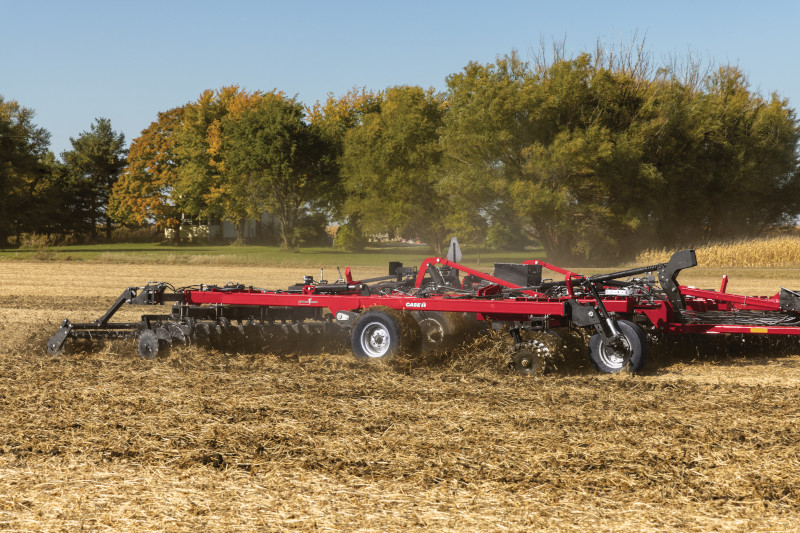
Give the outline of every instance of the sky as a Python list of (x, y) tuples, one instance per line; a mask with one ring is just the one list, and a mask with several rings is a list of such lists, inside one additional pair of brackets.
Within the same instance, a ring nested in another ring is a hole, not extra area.
[(0, 0), (0, 96), (36, 111), (34, 122), (52, 133), (51, 150), (57, 155), (71, 148), (70, 140), (89, 130), (95, 118), (105, 117), (129, 144), (162, 112), (197, 99), (204, 90), (235, 84), (249, 91), (279, 89), (308, 105), (358, 86), (377, 91), (396, 85), (417, 85), (445, 90), (447, 76), (461, 71), (470, 62), (488, 63), (515, 50), (526, 60), (546, 45), (563, 41), (568, 56), (594, 51), (598, 42), (618, 48), (641, 42), (654, 65), (691, 55), (707, 63), (737, 65), (748, 77), (752, 88), (767, 97), (775, 92), (796, 108), (800, 105), (800, 30), (800, 0), (784, 0), (538, 1), (483, 0), (324, 1), (118, 0), (88, 1)]

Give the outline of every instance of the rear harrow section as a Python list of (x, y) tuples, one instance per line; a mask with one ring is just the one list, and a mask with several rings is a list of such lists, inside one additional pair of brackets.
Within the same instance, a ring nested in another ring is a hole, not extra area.
[(237, 353), (273, 353), (278, 354), (309, 353), (341, 349), (342, 342), (341, 328), (330, 322), (268, 323), (249, 322), (238, 324), (225, 320), (218, 321), (200, 321), (191, 325), (173, 322), (163, 323), (154, 329), (144, 329), (137, 334), (139, 355), (146, 359), (152, 359), (167, 352), (174, 346), (196, 345), (221, 351)]
[[(50, 355), (61, 355), (66, 344), (75, 340), (134, 338), (141, 357), (152, 360), (175, 346), (196, 344), (226, 351), (288, 354), (339, 351), (348, 346), (357, 357), (382, 360), (403, 352), (443, 353), (490, 328), (509, 332), (511, 343), (509, 366), (524, 375), (539, 376), (570, 351), (562, 339), (586, 339), (583, 351), (596, 369), (604, 373), (641, 371), (647, 361), (650, 343), (655, 339), (731, 338), (734, 346), (750, 346), (782, 344), (797, 346), (800, 335), (800, 292), (784, 289), (772, 297), (726, 294), (726, 276), (719, 291), (678, 285), (680, 271), (697, 265), (694, 250), (683, 250), (664, 263), (587, 277), (535, 259), (518, 264), (496, 264), (492, 275), (459, 264), (460, 252), (456, 242), (446, 258), (428, 258), (418, 267), (403, 267), (402, 263), (390, 262), (388, 276), (356, 281), (348, 268), (334, 283), (308, 276), (288, 289), (268, 290), (240, 284), (204, 285), (176, 288), (165, 282), (127, 288), (100, 319), (85, 324), (65, 320), (46, 345)], [(144, 313), (137, 322), (112, 322), (114, 316), (123, 305), (172, 307), (167, 313)], [(544, 279), (543, 271), (554, 272), (556, 278)]]

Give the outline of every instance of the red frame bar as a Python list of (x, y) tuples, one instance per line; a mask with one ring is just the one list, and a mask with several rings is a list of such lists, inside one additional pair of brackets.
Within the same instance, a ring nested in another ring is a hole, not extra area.
[[(323, 295), (249, 291), (245, 292), (225, 292), (213, 290), (187, 290), (185, 300), (189, 304), (200, 305), (204, 304), (241, 306), (312, 307), (327, 308), (333, 313), (340, 311), (355, 311), (374, 306), (384, 306), (399, 310), (422, 310), (479, 313), (486, 315), (514, 315), (519, 320), (524, 320), (531, 316), (564, 315), (564, 304), (569, 298), (538, 300), (525, 298), (497, 300), (488, 299), (435, 297), (421, 298), (405, 296), (383, 295)], [(622, 298), (603, 301), (610, 312), (629, 314), (634, 312), (633, 298)], [(582, 303), (595, 302), (591, 299), (578, 300)]]
[[(248, 289), (230, 291), (217, 288), (185, 291), (185, 303), (197, 305), (217, 305), (267, 307), (303, 307), (326, 308), (335, 314), (340, 311), (358, 311), (375, 306), (384, 306), (399, 310), (421, 310), (474, 313), (480, 318), (492, 318), (509, 321), (524, 321), (535, 317), (550, 316), (558, 324), (565, 318), (565, 302), (575, 299), (571, 280), (585, 277), (539, 260), (529, 260), (522, 264), (536, 265), (564, 275), (569, 296), (553, 299), (535, 291), (520, 291), (528, 296), (502, 299), (483, 296), (465, 297), (438, 295), (422, 298), (402, 294), (386, 295), (362, 295), (354, 285), (351, 291), (335, 294), (315, 294), (313, 285), (304, 286), (302, 293)], [(659, 330), (672, 333), (800, 335), (800, 326), (759, 326), (679, 323), (674, 320), (674, 312), (667, 301), (643, 302), (635, 296), (621, 296), (602, 299), (609, 312), (622, 315), (643, 315)], [(780, 312), (779, 297), (746, 296), (724, 293), (728, 281), (725, 276), (720, 291), (678, 286), (685, 299), (687, 309), (699, 312), (729, 312), (735, 309)], [(500, 287), (516, 289), (520, 286), (440, 257), (431, 257), (422, 262), (415, 280), (415, 287), (420, 288), (430, 266), (448, 266), (491, 282), (498, 292)], [(348, 267), (346, 271), (348, 285), (355, 283)], [(581, 304), (593, 304), (595, 299), (578, 299)], [(491, 289), (481, 294), (492, 294)]]
[[(713, 290), (701, 289), (685, 286), (680, 286), (679, 289), (682, 295), (717, 302), (723, 302), (733, 304), (736, 308), (744, 310), (761, 310), (776, 311), (780, 310), (779, 305), (779, 297), (777, 296), (770, 298), (755, 296), (744, 296), (718, 292)], [(691, 301), (687, 301), (687, 306), (689, 305)]]
[(675, 324), (671, 323), (665, 325), (662, 330), (671, 333), (728, 334), (755, 334), (778, 335), (800, 335), (800, 327), (796, 326), (757, 326), (735, 325), (688, 324)]

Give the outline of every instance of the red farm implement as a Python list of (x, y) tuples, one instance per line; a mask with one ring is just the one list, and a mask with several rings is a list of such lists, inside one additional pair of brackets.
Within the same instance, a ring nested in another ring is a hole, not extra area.
[[(680, 271), (697, 265), (694, 250), (678, 251), (668, 262), (587, 277), (535, 259), (518, 264), (496, 264), (492, 275), (458, 264), (460, 254), (456, 243), (446, 258), (428, 258), (418, 268), (390, 262), (388, 276), (364, 280), (355, 280), (349, 268), (332, 283), (306, 276), (303, 282), (283, 290), (267, 290), (238, 284), (177, 287), (162, 282), (127, 288), (104, 315), (92, 323), (63, 322), (57, 333), (49, 339), (47, 349), (52, 354), (62, 353), (67, 339), (137, 338), (139, 356), (150, 359), (173, 343), (197, 343), (229, 347), (243, 340), (258, 350), (309, 338), (348, 338), (353, 353), (360, 358), (387, 358), (399, 352), (447, 349), (484, 324), (508, 331), (513, 341), (509, 365), (524, 374), (541, 372), (552, 355), (546, 342), (531, 339), (538, 333), (556, 335), (565, 328), (586, 332), (591, 363), (601, 372), (638, 371), (646, 364), (649, 337), (697, 334), (800, 336), (800, 294), (783, 288), (773, 297), (743, 296), (725, 293), (725, 281), (719, 291), (682, 286), (676, 281)], [(124, 305), (171, 306), (168, 312), (144, 314), (138, 322), (110, 322), (114, 314)], [(560, 279), (543, 279), (544, 270), (555, 273)]]

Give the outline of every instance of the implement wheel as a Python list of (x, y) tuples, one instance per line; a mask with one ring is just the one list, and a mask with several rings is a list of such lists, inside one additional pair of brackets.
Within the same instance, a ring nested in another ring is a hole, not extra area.
[(422, 341), (422, 351), (427, 352), (444, 352), (453, 348), (465, 339), (467, 332), (466, 320), (461, 313), (434, 311), (415, 311), (410, 314), (417, 320), (421, 331)]
[(351, 346), (355, 357), (363, 359), (382, 359), (386, 360), (397, 354), (414, 352), (419, 350), (420, 336), (419, 327), (416, 321), (404, 312), (381, 307), (371, 309), (363, 313), (355, 322), (352, 331)]
[(153, 331), (148, 329), (141, 332), (138, 339), (138, 352), (140, 357), (144, 359), (151, 360), (156, 358), (160, 350), (161, 346), (166, 344), (164, 341), (159, 339), (158, 335)]
[(640, 371), (645, 365), (648, 352), (648, 345), (644, 333), (638, 325), (626, 320), (618, 320), (617, 325), (622, 335), (621, 344), (613, 346), (601, 334), (595, 333), (589, 340), (589, 353), (592, 364), (598, 371), (606, 373), (615, 373), (625, 370), (632, 373)]

